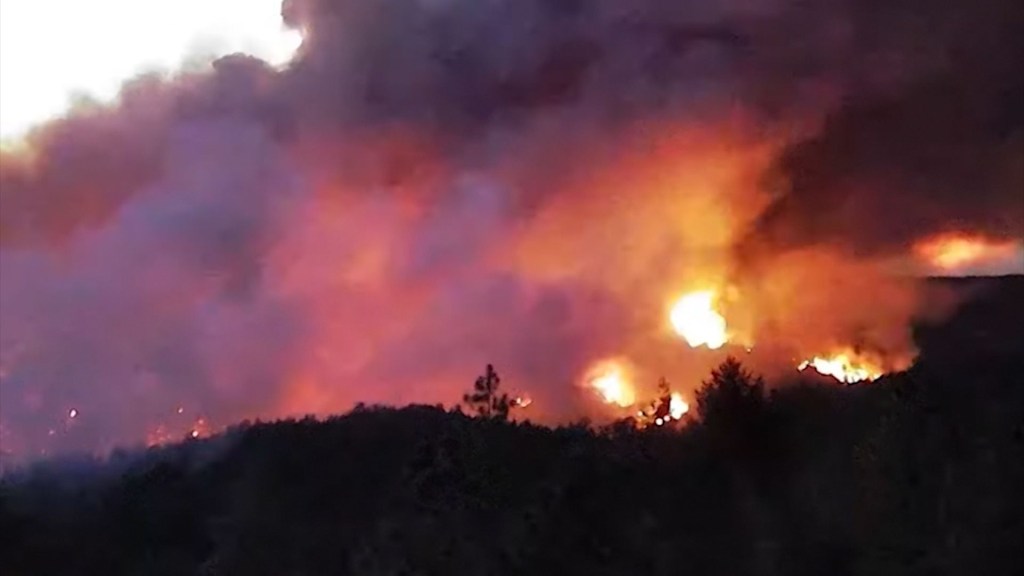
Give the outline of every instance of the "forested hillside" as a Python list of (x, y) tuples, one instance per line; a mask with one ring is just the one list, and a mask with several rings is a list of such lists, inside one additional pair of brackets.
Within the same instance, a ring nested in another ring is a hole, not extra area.
[(625, 422), (599, 428), (581, 424), (553, 429), (418, 405), (399, 409), (363, 407), (333, 419), (242, 424), (217, 437), (131, 454), (115, 454), (108, 462), (70, 461), (44, 463), (4, 479), (0, 496), (0, 573), (10, 576), (92, 574), (171, 575), (189, 574), (306, 575), (347, 574), (753, 575), (1020, 574), (1024, 518), (1024, 278), (1014, 277), (967, 286), (966, 281), (943, 281), (958, 291), (969, 289), (975, 297), (944, 323), (920, 327), (921, 359), (910, 371), (858, 386), (809, 383), (762, 389), (742, 367), (729, 364), (709, 375), (691, 417), (674, 426), (639, 430)]

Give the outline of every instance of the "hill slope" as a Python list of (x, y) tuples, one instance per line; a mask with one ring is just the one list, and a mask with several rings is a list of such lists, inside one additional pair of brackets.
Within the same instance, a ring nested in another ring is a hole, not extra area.
[(80, 466), (50, 464), (4, 481), (0, 495), (0, 573), (7, 575), (64, 574), (303, 574), (881, 574), (1012, 573), (1019, 565), (1019, 535), (1024, 532), (1024, 381), (1024, 277), (995, 280), (936, 282), (979, 295), (942, 324), (918, 329), (923, 359), (914, 369), (865, 387), (800, 386), (769, 394), (741, 419), (722, 418), (677, 429), (637, 432), (622, 426), (596, 430), (581, 426), (553, 429), (480, 420), (434, 408), (363, 409), (323, 422), (308, 420), (239, 426), (221, 437)]

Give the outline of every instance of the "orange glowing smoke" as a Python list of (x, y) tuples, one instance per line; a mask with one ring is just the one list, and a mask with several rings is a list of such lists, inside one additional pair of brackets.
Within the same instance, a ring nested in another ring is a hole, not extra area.
[(683, 296), (673, 305), (670, 314), (670, 321), (677, 334), (684, 338), (691, 347), (705, 346), (710, 349), (717, 349), (722, 347), (728, 340), (726, 319), (715, 309), (717, 294), (711, 290), (704, 290), (690, 293)]
[(979, 235), (963, 233), (948, 233), (927, 239), (916, 245), (914, 249), (916, 254), (931, 265), (945, 272), (957, 271), (969, 266), (1006, 261), (1013, 258), (1018, 249), (1018, 244), (1013, 241), (998, 241)]
[(612, 404), (622, 407), (627, 407), (635, 404), (636, 396), (634, 388), (627, 378), (624, 366), (619, 362), (612, 360), (607, 360), (599, 363), (590, 370), (584, 380), (586, 386), (596, 392), (605, 404)]
[(885, 372), (880, 363), (862, 354), (859, 354), (852, 350), (844, 350), (825, 357), (817, 356), (800, 364), (797, 368), (802, 371), (808, 368), (813, 368), (821, 374), (830, 376), (841, 382), (850, 384), (865, 381), (873, 381), (882, 376)]

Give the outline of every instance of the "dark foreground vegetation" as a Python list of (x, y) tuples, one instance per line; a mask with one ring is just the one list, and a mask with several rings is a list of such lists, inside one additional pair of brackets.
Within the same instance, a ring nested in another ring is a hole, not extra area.
[[(62, 574), (130, 575), (235, 574), (284, 576), (348, 574), (527, 575), (733, 575), (1020, 574), (1024, 538), (1024, 280), (1013, 278), (980, 286), (982, 293), (945, 324), (918, 331), (924, 354), (913, 369), (866, 386), (801, 385), (765, 393), (735, 365), (725, 366), (705, 385), (699, 408), (702, 420), (671, 429), (634, 430), (624, 424), (596, 430), (583, 425), (551, 429), (502, 421), (500, 407), (484, 419), (430, 407), (359, 409), (343, 417), (240, 426), (215, 439), (183, 444), (87, 467), (53, 463), (5, 480), (0, 495), (0, 574), (8, 576)], [(493, 387), (488, 373), (475, 392)]]

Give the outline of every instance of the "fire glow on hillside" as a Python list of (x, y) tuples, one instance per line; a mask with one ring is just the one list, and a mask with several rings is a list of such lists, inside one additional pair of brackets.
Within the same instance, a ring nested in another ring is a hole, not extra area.
[(597, 393), (603, 402), (621, 407), (628, 407), (636, 403), (636, 394), (633, 384), (628, 378), (625, 367), (617, 360), (606, 360), (599, 363), (593, 367), (585, 378), (586, 385)]
[[(676, 333), (680, 336), (693, 348), (706, 347), (712, 350), (721, 348), (730, 342), (726, 318), (715, 308), (719, 293), (713, 290), (704, 290), (687, 294), (680, 298), (672, 308), (670, 314), (670, 322)], [(877, 380), (884, 372), (881, 363), (850, 349), (843, 349), (828, 355), (816, 356), (797, 365), (799, 371), (812, 368), (823, 375), (830, 376), (841, 382), (850, 384), (860, 382)], [(749, 352), (753, 346), (748, 344), (744, 346)]]
[(859, 355), (852, 351), (842, 351), (826, 357), (815, 357), (800, 364), (797, 368), (802, 371), (810, 367), (823, 375), (830, 376), (843, 383), (851, 384), (864, 381), (873, 381), (882, 376), (884, 372), (882, 368), (870, 360)]
[(638, 427), (661, 426), (681, 420), (691, 409), (681, 393), (670, 389), (668, 383), (663, 381), (664, 388), (659, 390), (660, 396), (640, 409), (636, 409), (639, 402), (639, 393), (635, 384), (630, 378), (625, 364), (618, 360), (605, 360), (594, 365), (583, 380), (583, 386), (602, 402), (616, 409), (626, 409), (620, 414), (629, 414), (633, 409), (632, 419)]
[(984, 267), (1012, 261), (1024, 251), (1024, 240), (997, 240), (978, 234), (954, 232), (941, 234), (921, 241), (914, 246), (915, 253), (940, 272), (951, 273), (974, 267)]

